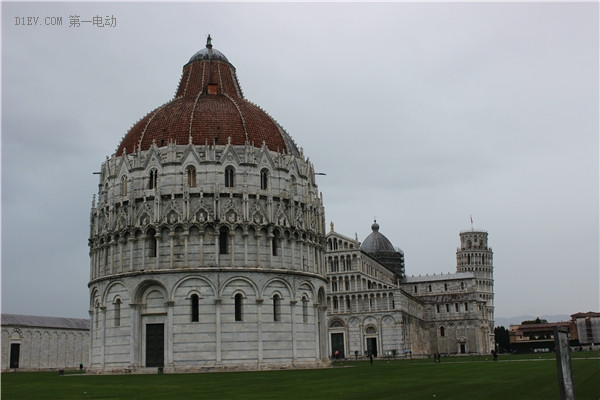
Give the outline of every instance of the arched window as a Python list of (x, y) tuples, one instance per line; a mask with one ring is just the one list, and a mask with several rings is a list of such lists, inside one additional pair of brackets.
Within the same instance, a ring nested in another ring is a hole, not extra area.
[(149, 175), (148, 189), (153, 189), (157, 187), (157, 185), (158, 171), (155, 169), (151, 169)]
[(234, 187), (234, 185), (235, 171), (233, 167), (227, 167), (225, 170), (225, 187)]
[(234, 298), (234, 305), (235, 321), (243, 321), (243, 296), (241, 293), (237, 293)]
[(276, 321), (281, 321), (281, 300), (280, 295), (276, 294), (273, 297), (273, 320)]
[(126, 196), (128, 188), (127, 187), (128, 179), (127, 181), (127, 176), (124, 175), (121, 179), (121, 196)]
[(268, 186), (269, 177), (269, 173), (268, 169), (262, 169), (260, 173), (261, 181), (261, 189), (263, 190), (267, 190)]
[(196, 187), (196, 171), (195, 167), (189, 165), (186, 169), (188, 187)]
[(440, 327), (440, 336), (443, 337), (445, 336), (445, 329), (442, 325), (442, 327)]
[(306, 296), (303, 296), (302, 299), (302, 308), (303, 322), (306, 323), (308, 322), (308, 300)]
[(120, 314), (121, 308), (121, 300), (118, 298), (116, 298), (114, 304), (114, 325), (115, 327), (119, 327), (120, 326), (121, 312)]
[(278, 252), (277, 252), (279, 240), (278, 241), (279, 232), (277, 231), (275, 231), (272, 240), (272, 254), (273, 256), (277, 256), (278, 254)]
[(294, 195), (298, 194), (298, 188), (297, 181), (296, 177), (292, 175), (291, 178), (291, 191), (292, 195)]
[(146, 241), (147, 245), (147, 251), (148, 257), (156, 257), (157, 255), (157, 242), (156, 233), (154, 229), (150, 229), (147, 233), (147, 237)]
[(199, 320), (199, 297), (196, 293), (191, 296), (191, 321), (194, 322), (198, 322)]
[(229, 232), (228, 228), (224, 227), (220, 227), (219, 238), (219, 254), (228, 254), (228, 240)]
[[(109, 250), (108, 243), (107, 245), (103, 247), (104, 259), (104, 265), (106, 269), (108, 269), (109, 255)], [(110, 241), (110, 235), (108, 239), (107, 238), (107, 243), (111, 242)]]

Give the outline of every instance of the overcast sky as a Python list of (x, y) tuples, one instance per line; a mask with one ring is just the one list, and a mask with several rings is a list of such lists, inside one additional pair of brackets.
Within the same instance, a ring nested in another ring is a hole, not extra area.
[[(185, 62), (205, 45), (207, 34), (235, 67), (246, 98), (262, 107), (288, 131), (320, 173), (318, 183), (324, 197), (327, 225), (333, 220), (337, 232), (364, 240), (375, 217), (387, 239), (405, 251), (407, 275), (455, 272), (459, 231), (472, 228), (487, 230), (494, 257), (496, 317), (599, 311), (599, 58), (598, 3), (532, 3), (228, 4), (198, 3), (3, 3), (2, 15), (2, 312), (9, 313), (87, 318), (89, 267), (88, 245), (90, 209), (102, 161), (114, 153), (122, 137), (144, 115), (173, 98)], [(117, 26), (100, 28), (87, 21), (70, 28), (71, 14), (83, 21), (108, 16)], [(45, 25), (53, 17), (62, 17), (62, 26)], [(39, 17), (37, 26), (27, 26), (27, 17)]]

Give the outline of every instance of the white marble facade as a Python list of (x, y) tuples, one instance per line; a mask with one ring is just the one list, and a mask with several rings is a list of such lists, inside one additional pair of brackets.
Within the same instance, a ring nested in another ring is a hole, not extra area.
[(1, 343), (1, 364), (2, 371), (38, 371), (62, 369), (79, 369), (81, 364), (86, 369), (89, 363), (89, 321), (82, 319), (31, 316), (8, 314), (2, 314)]
[[(478, 354), (488, 354), (494, 348), (493, 331), (493, 305), (488, 301), (494, 294), (485, 288), (493, 288), (492, 261), (492, 252), (487, 246), (487, 232), (477, 232), (482, 244), (476, 250), (486, 252), (486, 258), (466, 257), (464, 251), (474, 251), (464, 239), (466, 233), (460, 233), (464, 247), (457, 250), (457, 270), (462, 272), (416, 276), (400, 276), (378, 261), (375, 257), (362, 249), (359, 241), (334, 232), (332, 223), (331, 230), (327, 235), (327, 250), (326, 265), (328, 281), (327, 293), (328, 339), (328, 351), (333, 358), (338, 351), (338, 356), (349, 358), (365, 357), (371, 354), (377, 357), (428, 357), (437, 353), (445, 355)], [(486, 268), (486, 284), (482, 284), (475, 271)], [(485, 237), (485, 250), (483, 243)]]
[(245, 99), (232, 64), (212, 46), (210, 35), (205, 48), (193, 55), (184, 67), (175, 98), (146, 115), (129, 130), (115, 153), (100, 166), (98, 195), (93, 200), (90, 224), (90, 315), (91, 319), (90, 370), (98, 373), (122, 370), (179, 372), (220, 368), (243, 369), (320, 366), (328, 364), (326, 344), (324, 207), (315, 179), (314, 167), (283, 128), (266, 112)]
[[(323, 205), (315, 186), (312, 166), (304, 160), (249, 146), (202, 146), (170, 144), (160, 149), (155, 146), (142, 154), (114, 157), (103, 163), (99, 199), (92, 209), (91, 240), (90, 314), (92, 322), (91, 351), (91, 371), (139, 370), (156, 366), (147, 360), (147, 324), (162, 324), (164, 341), (163, 367), (167, 372), (205, 368), (263, 368), (320, 365), (326, 354), (319, 326), (324, 327), (324, 282)], [(230, 166), (241, 172), (235, 176), (239, 184), (225, 189), (223, 171)], [(235, 297), (238, 293), (242, 299), (241, 318), (235, 315)], [(151, 171), (158, 171), (157, 186), (147, 189)], [(268, 185), (261, 187), (261, 171), (268, 171)], [(184, 172), (192, 168), (198, 173), (193, 181)], [(121, 189), (126, 179), (127, 190)]]

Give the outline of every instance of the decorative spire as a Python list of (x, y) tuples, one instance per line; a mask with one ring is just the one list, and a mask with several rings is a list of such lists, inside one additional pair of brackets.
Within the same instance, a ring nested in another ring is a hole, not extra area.
[(212, 49), (212, 42), (211, 44), (212, 39), (210, 35), (210, 33), (207, 38), (206, 47), (206, 48), (211, 49)]

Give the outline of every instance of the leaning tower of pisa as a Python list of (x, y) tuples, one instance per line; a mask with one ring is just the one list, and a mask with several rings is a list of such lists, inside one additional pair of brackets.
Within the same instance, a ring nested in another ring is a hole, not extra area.
[(476, 278), (478, 289), (478, 295), (480, 300), (484, 300), (486, 303), (484, 316), (490, 322), (490, 332), (493, 332), (494, 324), (494, 290), (493, 267), (493, 253), (491, 247), (488, 246), (488, 233), (481, 230), (468, 230), (460, 233), (460, 248), (457, 249), (457, 272), (473, 272)]

